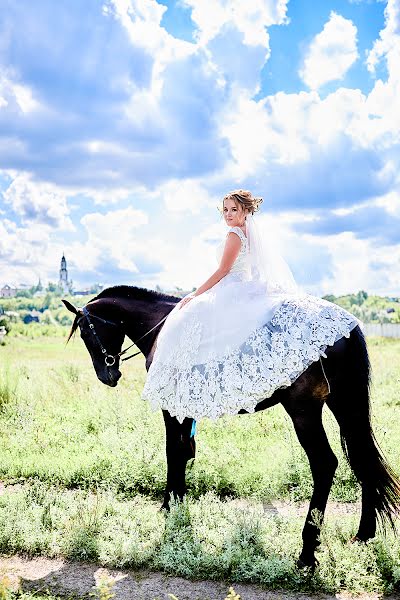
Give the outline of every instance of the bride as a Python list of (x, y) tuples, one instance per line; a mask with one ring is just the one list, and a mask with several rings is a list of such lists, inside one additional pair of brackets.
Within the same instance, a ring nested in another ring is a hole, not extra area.
[(258, 210), (263, 199), (253, 197), (250, 191), (239, 190), (228, 193), (223, 200), (223, 216), (229, 228), (224, 242), (217, 248), (218, 268), (198, 289), (181, 300), (170, 313), (158, 336), (156, 348), (141, 397), (150, 401), (152, 407), (165, 409), (182, 423), (186, 416), (197, 420), (205, 416), (215, 419), (225, 414), (236, 414), (242, 409), (252, 413), (260, 401), (271, 396), (277, 388), (289, 386), (315, 361), (325, 356), (325, 349), (344, 336), (349, 337), (351, 330), (360, 323), (355, 317), (337, 305), (301, 292), (298, 288), (286, 263), (273, 248), (267, 248), (253, 215)]

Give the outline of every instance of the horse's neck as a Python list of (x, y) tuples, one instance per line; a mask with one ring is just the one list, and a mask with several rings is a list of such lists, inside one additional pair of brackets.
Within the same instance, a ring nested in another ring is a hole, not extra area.
[(163, 320), (165, 316), (169, 314), (175, 305), (174, 303), (162, 300), (147, 302), (143, 300), (126, 299), (119, 302), (121, 319), (124, 323), (125, 331), (126, 335), (134, 342), (138, 341), (137, 345), (143, 354), (147, 357), (153, 346), (161, 327), (156, 327), (159, 322)]

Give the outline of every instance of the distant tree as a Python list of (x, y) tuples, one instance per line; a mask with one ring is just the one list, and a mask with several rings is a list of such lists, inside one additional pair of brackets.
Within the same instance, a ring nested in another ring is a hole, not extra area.
[(361, 290), (357, 293), (356, 298), (357, 302), (356, 303), (360, 306), (363, 304), (368, 297), (368, 293), (366, 291), (362, 290)]
[(72, 319), (67, 315), (62, 315), (58, 320), (59, 323), (64, 326), (68, 326), (72, 325)]
[(357, 295), (353, 294), (350, 294), (346, 297), (348, 297), (348, 300), (351, 306), (355, 305), (359, 305), (358, 299)]
[(331, 294), (326, 294), (328, 295), (323, 296), (323, 300), (324, 299), (330, 302), (334, 303), (336, 302), (336, 298), (335, 296)]
[(33, 296), (32, 288), (28, 289), (26, 289), (18, 290), (16, 293), (16, 297), (19, 298), (32, 298)]
[(52, 299), (52, 295), (48, 292), (47, 292), (43, 299), (41, 308), (42, 310), (46, 310), (50, 307)]
[(57, 291), (58, 285), (56, 283), (50, 282), (49, 282), (47, 287), (46, 290), (47, 292), (54, 293)]

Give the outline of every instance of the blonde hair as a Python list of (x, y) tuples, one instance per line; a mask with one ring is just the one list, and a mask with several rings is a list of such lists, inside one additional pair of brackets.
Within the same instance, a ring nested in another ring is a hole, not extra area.
[(259, 197), (254, 197), (250, 191), (239, 189), (240, 190), (235, 190), (225, 195), (223, 199), (221, 213), (223, 210), (223, 204), (225, 200), (231, 199), (235, 202), (236, 206), (240, 206), (245, 209), (251, 214), (259, 210), (259, 207), (263, 201), (263, 199)]

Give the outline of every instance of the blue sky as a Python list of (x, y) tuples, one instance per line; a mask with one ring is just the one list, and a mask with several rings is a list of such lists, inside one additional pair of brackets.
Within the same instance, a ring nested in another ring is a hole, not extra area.
[(265, 198), (258, 219), (266, 235), (273, 237), (305, 290), (316, 294), (352, 292), (362, 288), (372, 293), (399, 295), (400, 226), (399, 165), (400, 115), (397, 107), (400, 90), (400, 8), (396, 0), (326, 0), (317, 3), (310, 0), (162, 0), (72, 0), (55, 3), (51, 0), (3, 0), (0, 24), (0, 284), (56, 280), (62, 251), (66, 254), (71, 277), (78, 288), (96, 282), (187, 288), (200, 285), (216, 269), (215, 249), (225, 230), (216, 206), (228, 190), (243, 187)]

